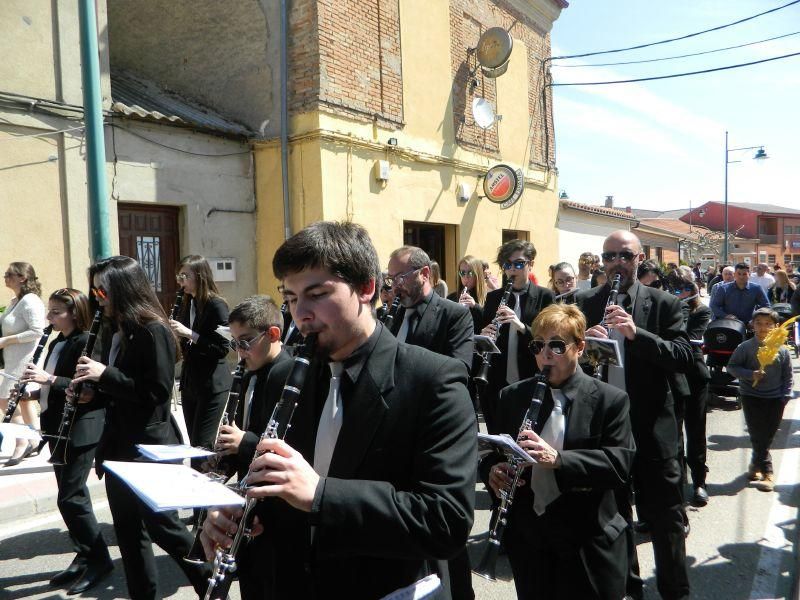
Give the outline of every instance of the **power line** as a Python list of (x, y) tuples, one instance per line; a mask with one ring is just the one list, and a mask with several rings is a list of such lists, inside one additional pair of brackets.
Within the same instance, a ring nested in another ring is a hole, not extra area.
[(604, 67), (609, 66), (639, 64), (672, 60), (703, 55), (715, 53), (764, 43), (800, 34), (800, 31), (756, 41), (732, 46), (699, 52), (674, 56), (634, 61), (628, 61), (605, 63), (579, 64), (571, 64), (573, 65), (563, 64), (553, 65), (553, 67), (562, 68)]
[(675, 78), (728, 70), (782, 59), (800, 55), (799, 52), (779, 56), (740, 64), (697, 71), (680, 73), (668, 75), (621, 80), (590, 82), (558, 83), (548, 84), (552, 87), (561, 86), (605, 85), (640, 82)]
[[(18, 135), (13, 135), (6, 140), (8, 141), (15, 141), (21, 139), (40, 138), (59, 134), (73, 131), (85, 129), (85, 126), (78, 126), (69, 128), (57, 130), (34, 134)], [(26, 126), (10, 123), (8, 124), (13, 125), (20, 127), (24, 127)]]
[(120, 130), (153, 144), (167, 149), (194, 156), (209, 157), (225, 157), (248, 154), (251, 153), (249, 149), (245, 151), (218, 154), (208, 153), (202, 153), (190, 151), (165, 144), (159, 142), (125, 127), (112, 123), (109, 126)]
[(800, 0), (793, 0), (793, 1), (781, 6), (729, 23), (701, 31), (677, 37), (659, 41), (623, 48), (591, 52), (572, 55), (553, 57), (549, 60), (557, 60), (583, 57), (622, 52), (639, 49), (686, 39), (698, 36), (703, 34), (720, 30), (752, 20), (764, 15), (772, 13), (796, 4), (800, 3)]

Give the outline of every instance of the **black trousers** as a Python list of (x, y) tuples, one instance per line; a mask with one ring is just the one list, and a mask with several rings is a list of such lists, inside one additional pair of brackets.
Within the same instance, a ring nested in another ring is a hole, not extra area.
[[(689, 598), (689, 584), (685, 545), (682, 482), (682, 472), (678, 458), (649, 458), (636, 455), (633, 466), (633, 483), (638, 517), (650, 525), (655, 562), (657, 589), (664, 600)], [(630, 523), (631, 517), (631, 507), (621, 505), (618, 510)], [(632, 543), (633, 531), (629, 528), (629, 553)], [(628, 589), (634, 597), (642, 595), (635, 590)]]
[(121, 553), (130, 597), (134, 600), (155, 600), (160, 598), (157, 583), (158, 577), (152, 545), (154, 541), (174, 559), (201, 598), (205, 592), (210, 571), (209, 564), (196, 565), (183, 560), (192, 545), (194, 537), (179, 519), (176, 511), (153, 512), (140, 500), (128, 486), (111, 473), (107, 472), (105, 478), (107, 494), (114, 523), (114, 528)]
[(688, 468), (694, 486), (705, 486), (707, 470), (707, 463), (706, 413), (709, 389), (708, 381), (693, 373), (687, 374), (690, 391), (690, 397), (680, 397), (676, 395), (675, 409), (679, 435), (679, 449), (681, 453), (681, 460), (684, 471)]
[(194, 446), (212, 449), (214, 444), (220, 420), (225, 407), (228, 395), (228, 391), (213, 393), (207, 390), (199, 390), (187, 380), (182, 386), (181, 403), (190, 444)]
[[(92, 508), (90, 493), (86, 484), (95, 455), (96, 445), (77, 447), (69, 447), (67, 455), (68, 465), (54, 465), (54, 472), (58, 486), (57, 505), (67, 528), (79, 561), (86, 564), (110, 564), (111, 560), (107, 545), (102, 535)], [(55, 445), (55, 440), (48, 440), (51, 453)]]
[(771, 455), (769, 451), (775, 435), (780, 425), (785, 405), (782, 398), (764, 399), (751, 396), (741, 396), (744, 415), (752, 447), (751, 463), (763, 473), (773, 473), (773, 467)]

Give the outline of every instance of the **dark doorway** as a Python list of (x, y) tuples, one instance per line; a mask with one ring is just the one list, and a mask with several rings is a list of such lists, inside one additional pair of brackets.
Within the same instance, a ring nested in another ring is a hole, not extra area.
[(178, 286), (175, 277), (177, 264), (179, 260), (179, 240), (178, 223), (179, 209), (175, 207), (119, 203), (118, 208), (118, 216), (120, 247), (120, 254), (134, 258), (142, 265), (160, 302), (167, 312), (171, 309)]
[(442, 279), (447, 279), (447, 267), (445, 251), (445, 225), (411, 222), (404, 222), (404, 245), (408, 245), (420, 247), (428, 254), (431, 259), (438, 262), (440, 266)]

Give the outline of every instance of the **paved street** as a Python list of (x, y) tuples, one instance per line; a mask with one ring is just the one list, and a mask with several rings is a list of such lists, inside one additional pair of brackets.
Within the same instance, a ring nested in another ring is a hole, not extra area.
[[(708, 416), (710, 505), (701, 509), (689, 508), (692, 530), (687, 542), (693, 598), (742, 600), (790, 597), (796, 573), (797, 560), (795, 546), (797, 512), (800, 501), (798, 481), (800, 457), (800, 399), (788, 404), (774, 447), (777, 480), (776, 493), (763, 493), (748, 484), (744, 476), (749, 457), (748, 441), (741, 410), (732, 410), (732, 403), (724, 407), (714, 406)], [(38, 508), (31, 502), (29, 515), (39, 510), (38, 516), (10, 521), (0, 515), (0, 599), (39, 599), (66, 598), (62, 590), (53, 590), (48, 585), (49, 578), (68, 564), (72, 556), (68, 539), (58, 513), (44, 503)], [(195, 597), (170, 559), (157, 549), (162, 589), (165, 598), (188, 599)], [(515, 598), (507, 562), (501, 558), (498, 568), (499, 582), (492, 583), (473, 577), (477, 597), (485, 600)], [(48, 473), (3, 475), (0, 468), (0, 506), (9, 503), (21, 486), (8, 481), (12, 477), (26, 481), (26, 489), (52, 489), (52, 475)], [(476, 521), (470, 545), (472, 560), (477, 562), (483, 547), (488, 521), (488, 496), (478, 484)], [(127, 597), (118, 548), (111, 546), (116, 569), (100, 588), (87, 593), (84, 597), (106, 599)], [(646, 598), (658, 598), (654, 585), (651, 544), (642, 536), (638, 544), (640, 562), (647, 586)], [(92, 488), (106, 538), (113, 543), (113, 529), (101, 485)], [(44, 457), (35, 460), (39, 470), (45, 470), (46, 461)], [(796, 381), (800, 381), (800, 362), (794, 361)], [(239, 598), (235, 587), (231, 598)]]

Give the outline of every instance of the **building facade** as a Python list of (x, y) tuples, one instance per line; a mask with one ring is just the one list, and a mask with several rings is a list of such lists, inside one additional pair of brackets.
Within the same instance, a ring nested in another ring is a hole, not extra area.
[(564, 261), (569, 262), (576, 270), (578, 265), (578, 259), (581, 253), (588, 252), (600, 256), (604, 240), (612, 232), (618, 230), (630, 230), (637, 222), (635, 217), (630, 213), (617, 209), (579, 203), (566, 199), (560, 199), (559, 204), (559, 211), (557, 223), (559, 234), (558, 258), (555, 262)]

